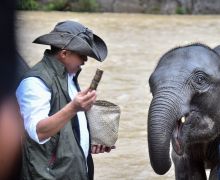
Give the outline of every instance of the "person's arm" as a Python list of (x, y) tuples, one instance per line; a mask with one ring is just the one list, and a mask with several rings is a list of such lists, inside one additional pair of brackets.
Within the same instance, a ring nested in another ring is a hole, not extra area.
[(94, 91), (90, 92), (87, 88), (86, 90), (79, 92), (73, 100), (65, 106), (59, 111), (53, 115), (40, 121), (39, 122), (37, 125), (37, 129), (36, 129), (38, 136), (39, 140), (43, 140), (54, 135), (62, 129), (67, 122), (74, 116), (75, 116), (78, 111), (85, 111), (89, 110), (96, 99), (96, 92)]
[(37, 143), (42, 144), (48, 141), (51, 138), (49, 138), (44, 141), (39, 141), (36, 131), (36, 126), (38, 122), (42, 119), (47, 118), (50, 110), (50, 107), (51, 93), (47, 87), (41, 79), (34, 77), (29, 77), (21, 81), (16, 91), (16, 95), (24, 125), (24, 127), (26, 131), (30, 138), (37, 142)]
[(30, 77), (23, 80), (20, 84), (16, 91), (16, 96), (20, 107), (20, 111), (23, 118), (24, 122), (25, 129), (31, 138), (37, 142), (37, 143), (42, 144), (48, 141), (50, 137), (56, 134), (66, 123), (69, 120), (75, 115), (77, 111), (84, 110), (88, 110), (92, 105), (96, 98), (96, 91), (88, 92), (88, 89), (81, 92), (76, 95), (75, 99), (68, 104), (62, 109), (53, 115), (49, 117), (48, 116), (50, 110), (50, 106), (51, 94), (49, 90), (43, 82), (43, 81), (38, 78), (34, 77)]

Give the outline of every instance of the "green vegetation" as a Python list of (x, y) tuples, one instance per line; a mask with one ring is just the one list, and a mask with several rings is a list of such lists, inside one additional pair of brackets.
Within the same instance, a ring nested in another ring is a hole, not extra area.
[(43, 0), (45, 1), (39, 0), (18, 0), (17, 9), (20, 10), (38, 10), (51, 11), (55, 10), (60, 11), (71, 11), (90, 12), (94, 12), (99, 10), (99, 7), (97, 2), (95, 1), (97, 0)]
[(97, 0), (79, 0), (79, 7), (80, 7), (79, 11), (89, 11), (87, 12), (97, 11), (98, 9), (98, 5), (96, 1)]
[(176, 8), (176, 14), (187, 14), (188, 12), (188, 10), (186, 8), (182, 7), (180, 7), (180, 6)]
[(41, 5), (41, 6), (40, 10), (49, 11), (57, 10), (58, 11), (63, 11), (68, 10), (68, 0), (54, 0), (56, 1), (49, 2), (46, 4)]
[(39, 4), (35, 1), (37, 0), (19, 0), (17, 4), (17, 9), (22, 10), (37, 10), (39, 8)]

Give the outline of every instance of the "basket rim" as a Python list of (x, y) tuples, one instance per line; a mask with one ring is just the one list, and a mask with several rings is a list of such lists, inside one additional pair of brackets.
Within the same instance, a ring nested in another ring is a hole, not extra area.
[(96, 100), (94, 103), (94, 105), (105, 105), (118, 107), (120, 110), (120, 107), (118, 105), (106, 100)]

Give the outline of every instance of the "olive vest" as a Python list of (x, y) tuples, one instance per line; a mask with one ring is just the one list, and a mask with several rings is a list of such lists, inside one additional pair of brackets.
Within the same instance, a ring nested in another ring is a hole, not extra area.
[[(74, 118), (71, 119), (56, 135), (52, 136), (50, 140), (43, 144), (39, 144), (34, 141), (27, 135), (24, 144), (23, 148), (22, 173), (21, 178), (25, 180), (84, 180), (93, 179), (93, 163), (92, 158), (90, 152), (87, 159), (88, 170), (87, 172), (86, 160), (79, 141), (78, 141), (74, 132), (73, 126), (71, 124)], [(42, 60), (34, 66), (31, 70), (27, 72), (24, 78), (31, 77), (37, 77), (41, 79), (46, 85), (49, 89), (51, 93), (51, 99), (50, 104), (51, 108), (49, 114), (51, 116), (65, 106), (71, 100), (68, 93), (68, 88), (67, 73), (63, 64), (45, 52), (45, 54)]]

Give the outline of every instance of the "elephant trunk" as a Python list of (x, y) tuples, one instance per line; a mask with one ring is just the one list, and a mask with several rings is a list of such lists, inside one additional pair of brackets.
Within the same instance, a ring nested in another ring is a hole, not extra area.
[[(170, 140), (175, 124), (176, 120), (178, 117), (179, 112), (177, 104), (177, 100), (173, 95), (165, 94), (160, 94), (162, 93), (155, 95), (152, 101), (149, 109), (148, 122), (148, 142), (150, 159), (151, 165), (155, 172), (160, 175), (164, 174), (170, 169), (171, 165), (170, 154), (169, 155), (170, 149)], [(166, 97), (171, 97), (173, 98), (168, 98)]]

